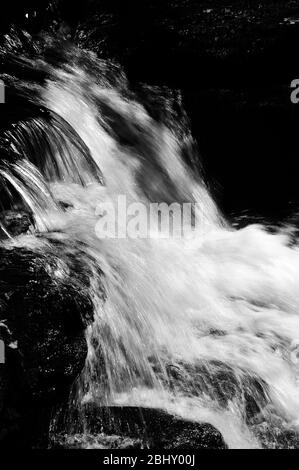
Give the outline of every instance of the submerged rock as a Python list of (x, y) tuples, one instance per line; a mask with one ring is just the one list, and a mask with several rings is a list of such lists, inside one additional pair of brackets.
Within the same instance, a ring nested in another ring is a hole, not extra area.
[(239, 369), (234, 370), (231, 366), (220, 361), (213, 360), (211, 361), (200, 361), (196, 364), (189, 364), (181, 362), (167, 364), (164, 372), (158, 369), (156, 365), (154, 367), (155, 372), (159, 375), (161, 381), (170, 388), (171, 392), (188, 397), (194, 397), (203, 396), (210, 397), (221, 409), (227, 409), (232, 402), (238, 403), (239, 409), (244, 420), (249, 424), (258, 417), (263, 415), (263, 411), (270, 402), (267, 384), (259, 377), (248, 374), (245, 370)]
[(256, 436), (261, 444), (263, 448), (270, 449), (299, 449), (299, 434), (298, 430), (295, 426), (291, 426), (284, 421), (281, 417), (272, 415), (267, 421), (265, 420), (262, 422), (253, 426), (252, 431)]
[(34, 250), (15, 246), (8, 248), (0, 245), (0, 339), (5, 343), (5, 363), (0, 365), (0, 445), (19, 447), (46, 446), (50, 418), (53, 408), (68, 398), (72, 385), (84, 367), (87, 350), (85, 331), (86, 325), (93, 320), (93, 307), (88, 294), (88, 263), (84, 263), (84, 259), (80, 250), (60, 241), (48, 240), (39, 241), (32, 238), (31, 243), (36, 243)]

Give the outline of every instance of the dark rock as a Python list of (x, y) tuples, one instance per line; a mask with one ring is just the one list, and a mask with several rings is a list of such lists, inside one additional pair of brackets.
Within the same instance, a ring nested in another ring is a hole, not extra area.
[(46, 446), (49, 422), (53, 408), (68, 399), (72, 385), (84, 367), (87, 349), (84, 333), (86, 325), (93, 320), (93, 307), (88, 294), (90, 267), (79, 248), (74, 248), (69, 241), (65, 243), (52, 237), (52, 241), (46, 240), (36, 241), (36, 249), (0, 247), (1, 262), (0, 267), (0, 338), (5, 342), (5, 363), (0, 365), (0, 445), (23, 446)]
[(267, 449), (299, 449), (299, 436), (298, 429), (289, 425), (281, 418), (277, 416), (273, 415), (270, 417), (268, 417), (267, 421), (263, 421), (260, 423), (252, 426), (251, 430), (256, 436), (263, 447)]
[(31, 217), (29, 213), (23, 210), (8, 210), (0, 213), (0, 238), (7, 238), (7, 236), (16, 236), (27, 233), (32, 223)]
[[(145, 448), (174, 449), (202, 449), (206, 448), (215, 449), (223, 449), (227, 447), (220, 433), (211, 424), (188, 421), (176, 416), (171, 415), (160, 409), (129, 407), (99, 407), (95, 404), (90, 403), (83, 406), (82, 410), (74, 412), (71, 418), (71, 427), (74, 433), (61, 433), (56, 435), (53, 440), (53, 447), (84, 447), (88, 445), (105, 448)], [(83, 426), (85, 431), (83, 434)]]
[[(196, 364), (169, 364), (166, 368), (167, 379), (166, 383), (174, 393), (178, 393), (188, 397), (205, 395), (210, 397), (219, 406), (223, 408), (227, 408), (231, 401), (235, 401), (239, 406), (245, 420), (249, 423), (266, 408), (270, 401), (267, 388), (267, 384), (257, 377), (251, 376), (245, 371), (234, 369), (228, 365), (219, 361), (209, 361)], [(163, 380), (163, 374), (160, 379)]]

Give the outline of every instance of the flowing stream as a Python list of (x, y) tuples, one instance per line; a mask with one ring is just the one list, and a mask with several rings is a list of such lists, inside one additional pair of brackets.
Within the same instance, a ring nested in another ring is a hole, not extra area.
[[(94, 323), (86, 331), (89, 349), (80, 400), (95, 401), (100, 405), (117, 405), (161, 408), (189, 420), (209, 422), (220, 431), (229, 447), (241, 448), (276, 447), (276, 428), (296, 431), (299, 424), (299, 397), (297, 348), (299, 343), (299, 248), (290, 239), (291, 226), (270, 233), (261, 225), (250, 225), (238, 230), (226, 221), (215, 205), (200, 169), (199, 157), (183, 111), (174, 112), (174, 102), (179, 99), (174, 93), (148, 89), (149, 105), (131, 90), (124, 74), (116, 65), (100, 60), (91, 53), (70, 48), (64, 54), (64, 60), (44, 59), (20, 59), (21, 67), (44, 75), (44, 82), (6, 79), (20, 96), (25, 96), (31, 106), (47, 110), (15, 123), (5, 132), (13, 158), (3, 160), (0, 170), (1, 192), (21, 199), (32, 214), (35, 223), (29, 234), (13, 238), (8, 235), (2, 243), (8, 246), (26, 246), (40, 251), (52, 240), (62, 240), (71, 252), (79, 244), (84, 251), (92, 273), (88, 290), (94, 305)], [(185, 228), (183, 237), (160, 238), (151, 233), (145, 238), (101, 238), (95, 229), (107, 202), (116, 208), (119, 195), (125, 196), (128, 204), (140, 203), (147, 207), (154, 203), (193, 203), (192, 225)], [(99, 290), (100, 283), (105, 287), (105, 300)], [(197, 162), (197, 170), (189, 162)]]

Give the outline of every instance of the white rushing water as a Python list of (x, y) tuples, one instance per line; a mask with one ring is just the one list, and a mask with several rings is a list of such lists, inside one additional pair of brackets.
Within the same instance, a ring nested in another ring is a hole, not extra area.
[[(296, 430), (299, 423), (298, 365), (296, 359), (296, 348), (299, 343), (299, 250), (296, 245), (291, 247), (286, 233), (270, 234), (262, 226), (252, 225), (238, 231), (224, 221), (200, 176), (187, 166), (182, 157), (183, 149), (191, 148), (192, 139), (186, 126), (165, 118), (165, 122), (156, 122), (128, 89), (126, 81), (117, 69), (89, 55), (87, 60), (93, 64), (82, 68), (74, 58), (66, 65), (51, 69), (51, 77), (40, 91), (41, 101), (74, 129), (89, 150), (95, 166), (91, 170), (77, 148), (69, 144), (67, 150), (85, 185), (80, 184), (57, 148), (55, 155), (56, 166), (61, 167), (60, 177), (49, 170), (53, 164), (46, 154), (39, 156), (45, 164), (39, 173), (32, 164), (22, 162), (13, 169), (1, 169), (1, 176), (16, 188), (33, 212), (38, 232), (48, 231), (69, 241), (70, 247), (77, 242), (84, 243), (86, 253), (94, 259), (102, 271), (107, 297), (105, 302), (97, 291), (96, 272), (89, 288), (95, 310), (95, 322), (87, 331), (89, 350), (84, 378), (88, 385), (84, 400), (96, 400), (101, 404), (131, 405), (162, 408), (190, 420), (209, 422), (219, 429), (229, 447), (259, 447), (261, 442), (256, 431), (258, 424), (278, 422), (284, 427)], [(188, 235), (180, 239), (145, 238), (99, 239), (95, 232), (100, 205), (107, 201), (115, 203), (119, 195), (126, 195), (128, 202), (141, 202), (147, 206), (153, 202), (197, 202), (196, 228), (188, 230)], [(34, 236), (23, 236), (7, 243), (35, 246)], [(96, 180), (94, 169), (96, 165), (100, 171), (103, 181)], [(255, 412), (248, 411), (249, 401), (254, 402)]]

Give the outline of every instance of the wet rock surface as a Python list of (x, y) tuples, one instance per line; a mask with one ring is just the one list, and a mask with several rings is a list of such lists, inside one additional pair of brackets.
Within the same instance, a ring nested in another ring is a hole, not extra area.
[[(85, 405), (77, 415), (72, 415), (72, 426), (77, 430), (76, 434), (59, 434), (55, 436), (52, 443), (53, 447), (71, 447), (122, 448), (148, 448), (171, 449), (184, 449), (188, 448), (199, 449), (209, 448), (214, 449), (225, 449), (226, 445), (220, 433), (212, 425), (205, 423), (197, 423), (173, 416), (161, 410), (157, 409), (130, 407), (113, 407), (101, 408), (92, 403)], [(82, 422), (88, 431), (83, 434)]]
[(262, 422), (253, 426), (252, 430), (258, 439), (262, 447), (268, 449), (299, 449), (299, 434), (297, 428), (286, 424), (283, 419), (277, 416), (272, 416), (270, 420)]
[(8, 210), (0, 213), (0, 239), (5, 239), (10, 236), (12, 237), (27, 233), (32, 225), (32, 219), (29, 212), (22, 210)]
[[(59, 242), (54, 249), (52, 243), (52, 254), (47, 252), (47, 246), (43, 246), (43, 251), (14, 247), (10, 249), (0, 246), (0, 337), (5, 345), (5, 363), (0, 365), (0, 446), (24, 447), (47, 446), (50, 417), (54, 409), (68, 398), (72, 385), (84, 367), (87, 350), (85, 335), (85, 327), (93, 320), (93, 309), (90, 301), (83, 291), (82, 281), (75, 272), (79, 261), (69, 255), (65, 246), (63, 255), (59, 256)], [(83, 266), (81, 278), (86, 274)]]
[(228, 408), (233, 401), (238, 402), (243, 414), (243, 418), (249, 425), (258, 415), (263, 415), (263, 411), (271, 401), (268, 395), (267, 385), (257, 377), (251, 376), (242, 370), (236, 371), (228, 365), (219, 361), (211, 361), (204, 363), (200, 363), (196, 365), (180, 364), (171, 364), (166, 367), (168, 382), (170, 389), (176, 393), (183, 394), (188, 397), (197, 396), (209, 396), (222, 408)]

